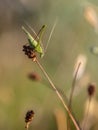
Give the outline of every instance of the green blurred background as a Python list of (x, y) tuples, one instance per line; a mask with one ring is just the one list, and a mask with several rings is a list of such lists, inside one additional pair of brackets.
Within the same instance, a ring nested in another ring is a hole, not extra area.
[[(22, 51), (22, 47), (27, 41), (26, 36), (23, 32), (21, 28), (22, 24), (25, 26), (26, 21), (37, 33), (43, 24), (46, 24), (47, 26), (45, 33), (42, 40), (43, 42), (43, 46), (45, 46), (48, 40), (49, 35), (56, 19), (57, 19), (57, 23), (55, 29), (53, 33), (47, 50), (45, 55), (43, 59), (40, 59), (40, 63), (41, 62), (56, 86), (63, 90), (64, 93), (68, 94), (70, 89), (72, 85), (74, 66), (77, 58), (80, 54), (87, 59), (85, 70), (82, 77), (78, 82), (78, 90), (80, 86), (79, 93), (78, 91), (74, 97), (73, 104), (73, 110), (78, 121), (81, 122), (83, 118), (84, 112), (84, 105), (87, 98), (87, 94), (86, 90), (89, 82), (96, 82), (96, 87), (98, 83), (98, 74), (97, 70), (98, 66), (98, 55), (93, 55), (90, 51), (90, 47), (94, 46), (98, 44), (98, 34), (95, 30), (96, 26), (92, 26), (89, 21), (86, 20), (84, 16), (84, 9), (87, 6), (92, 6), (95, 12), (96, 16), (98, 16), (98, 0), (35, 0), (0, 0), (0, 118), (0, 129), (5, 130), (15, 130), (19, 129), (24, 130), (25, 124), (24, 119), (26, 111), (33, 109), (35, 113), (35, 116), (30, 129), (35, 130), (58, 130), (58, 125), (57, 118), (60, 111), (66, 118), (66, 112), (63, 107), (55, 93), (50, 89), (49, 84), (36, 64), (27, 58)], [(39, 74), (41, 78), (40, 82), (33, 81), (28, 78), (28, 73), (35, 72)], [(94, 126), (93, 129), (97, 130), (98, 128)], [(94, 21), (98, 21), (97, 17)], [(56, 114), (56, 109), (58, 111)], [(62, 126), (63, 128), (64, 122)], [(64, 128), (60, 129), (63, 130)], [(97, 100), (97, 94), (96, 97)], [(98, 119), (98, 117), (95, 118)], [(66, 121), (65, 124), (66, 127)], [(97, 86), (96, 90), (97, 91)]]

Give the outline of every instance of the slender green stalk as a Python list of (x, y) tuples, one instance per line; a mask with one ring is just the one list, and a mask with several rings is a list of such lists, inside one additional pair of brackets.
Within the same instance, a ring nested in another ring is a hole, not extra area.
[(44, 74), (45, 76), (48, 80), (51, 86), (55, 92), (62, 103), (67, 112), (68, 112), (69, 116), (71, 119), (77, 130), (81, 130), (81, 129), (75, 119), (71, 112), (65, 103), (61, 95), (56, 87), (53, 83), (52, 81), (42, 66), (37, 59), (35, 61)]

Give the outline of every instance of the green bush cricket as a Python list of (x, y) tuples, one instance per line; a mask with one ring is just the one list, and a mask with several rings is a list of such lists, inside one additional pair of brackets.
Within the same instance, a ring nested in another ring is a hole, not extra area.
[[(46, 26), (47, 25), (43, 25), (39, 31), (35, 38), (33, 38), (31, 34), (26, 30), (24, 26), (22, 26), (23, 31), (25, 32), (28, 38), (28, 41), (31, 48), (32, 46), (32, 49), (40, 54), (40, 57), (43, 57), (44, 55), (44, 51), (41, 45), (41, 40), (44, 30)], [(39, 38), (38, 36), (39, 34)], [(37, 39), (39, 40), (36, 40)]]
[(25, 21), (25, 23), (29, 28), (35, 35), (35, 38), (33, 38), (31, 34), (27, 31), (28, 30), (24, 28), (26, 27), (22, 26), (23, 31), (26, 33), (26, 34), (28, 38), (29, 46), (33, 49), (31, 50), (35, 51), (40, 54), (40, 57), (43, 57), (46, 52), (48, 46), (52, 35), (57, 23), (57, 19), (56, 19), (51, 30), (47, 43), (45, 48), (43, 50), (43, 46), (41, 45), (43, 45), (41, 41), (42, 36), (46, 27), (46, 25), (43, 25), (39, 31), (38, 34), (36, 34), (32, 27), (27, 23)]

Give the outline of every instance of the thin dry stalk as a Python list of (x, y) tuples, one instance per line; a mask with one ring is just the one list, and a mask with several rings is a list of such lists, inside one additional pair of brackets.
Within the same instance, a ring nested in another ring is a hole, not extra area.
[(86, 129), (85, 128), (85, 126), (87, 123), (89, 113), (91, 101), (92, 98), (90, 96), (89, 101), (87, 107), (86, 115), (84, 121), (82, 128), (82, 130)]
[[(73, 79), (71, 93), (70, 94), (69, 101), (69, 105), (68, 106), (71, 112), (71, 110), (72, 100), (75, 87), (77, 76), (81, 63), (80, 61), (78, 65), (79, 66), (77, 66), (75, 75)], [(68, 114), (67, 117), (67, 130), (70, 130), (70, 122)]]
[(42, 71), (45, 76), (48, 80), (51, 86), (55, 92), (62, 103), (67, 112), (68, 112), (69, 116), (71, 119), (73, 123), (77, 130), (81, 130), (81, 129), (75, 119), (70, 110), (65, 103), (61, 95), (56, 87), (53, 83), (52, 81), (42, 66), (37, 59), (37, 57), (35, 61), (39, 67)]
[(82, 130), (86, 129), (85, 128), (86, 123), (87, 124), (88, 117), (91, 104), (92, 97), (94, 96), (95, 92), (95, 84), (91, 83), (93, 84), (89, 84), (88, 89), (88, 93), (89, 99), (87, 107), (86, 116), (85, 114), (84, 122), (82, 128)]
[(70, 94), (69, 101), (69, 107), (71, 110), (72, 100), (74, 91), (76, 82), (77, 77), (78, 73), (81, 63), (80, 61), (77, 67), (75, 75), (73, 79), (71, 92)]

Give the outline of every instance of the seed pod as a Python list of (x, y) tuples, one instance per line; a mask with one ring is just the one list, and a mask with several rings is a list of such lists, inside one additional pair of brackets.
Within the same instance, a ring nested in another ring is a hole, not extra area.
[(23, 45), (23, 50), (26, 56), (27, 54), (28, 58), (32, 59), (34, 62), (36, 59), (36, 55), (34, 50), (31, 46), (27, 45)]
[(34, 72), (28, 74), (28, 78), (34, 81), (40, 81), (41, 79), (40, 75), (38, 73)]
[(88, 86), (88, 94), (91, 98), (94, 94), (95, 92), (95, 84), (94, 83), (90, 83)]
[(33, 119), (34, 115), (34, 111), (33, 110), (29, 110), (29, 112), (28, 110), (25, 117), (25, 121), (26, 125), (25, 128), (28, 128), (30, 124)]

